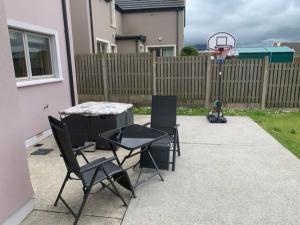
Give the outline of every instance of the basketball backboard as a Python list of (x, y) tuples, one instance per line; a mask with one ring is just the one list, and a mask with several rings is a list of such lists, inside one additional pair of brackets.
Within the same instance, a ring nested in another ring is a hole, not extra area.
[(234, 36), (226, 32), (218, 32), (211, 36), (208, 41), (208, 45), (207, 45), (209, 50), (214, 50), (218, 48), (235, 48), (236, 42)]

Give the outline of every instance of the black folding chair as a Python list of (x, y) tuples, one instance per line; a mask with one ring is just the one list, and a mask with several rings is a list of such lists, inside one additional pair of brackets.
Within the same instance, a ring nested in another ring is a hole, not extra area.
[[(168, 137), (159, 141), (158, 143), (154, 142), (151, 147), (150, 152), (152, 148), (155, 152), (156, 151), (164, 147), (169, 146), (169, 148), (172, 153), (172, 161), (168, 162), (172, 165), (172, 171), (175, 171), (176, 157), (176, 152), (180, 157), (180, 148), (178, 128), (179, 124), (176, 123), (177, 115), (177, 96), (152, 96), (151, 122), (144, 125), (150, 125), (151, 127), (168, 133)], [(159, 163), (159, 157), (157, 160)]]
[[(129, 179), (127, 172), (125, 171), (119, 166), (111, 162), (117, 159), (116, 157), (112, 157), (108, 159), (103, 157), (86, 164), (82, 166), (80, 166), (77, 160), (76, 155), (72, 148), (69, 135), (68, 130), (65, 124), (58, 120), (50, 116), (48, 117), (53, 134), (64, 161), (67, 169), (67, 173), (57, 197), (54, 206), (57, 206), (58, 201), (61, 200), (63, 204), (67, 207), (70, 212), (75, 218), (74, 224), (77, 224), (89, 194), (93, 185), (100, 183), (121, 199), (125, 206), (128, 206), (124, 199), (121, 195), (114, 183), (115, 180), (121, 185), (132, 192), (134, 196), (134, 190)], [(66, 183), (69, 180), (79, 180), (82, 182), (84, 195), (82, 203), (77, 214), (73, 211), (63, 198), (62, 193)], [(109, 184), (113, 187), (111, 188), (102, 181), (108, 180)], [(76, 177), (70, 175), (72, 174)]]

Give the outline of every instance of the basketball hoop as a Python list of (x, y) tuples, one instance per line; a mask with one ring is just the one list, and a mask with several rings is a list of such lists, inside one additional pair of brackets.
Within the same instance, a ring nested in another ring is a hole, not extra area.
[(235, 50), (236, 42), (235, 38), (231, 34), (224, 32), (220, 32), (211, 36), (208, 41), (208, 48), (212, 53), (212, 55), (214, 59), (218, 65), (219, 72), (218, 81), (218, 97), (215, 101), (213, 110), (207, 115), (207, 119), (208, 119), (210, 123), (226, 123), (227, 121), (223, 114), (222, 107), (221, 95), (222, 83), (222, 78), (223, 65), (225, 62), (226, 57), (228, 56), (232, 57), (237, 55), (237, 51)]
[(210, 37), (208, 41), (208, 48), (213, 54), (215, 61), (216, 59), (217, 64), (224, 64), (225, 60), (227, 56), (231, 57), (236, 56), (238, 55), (236, 49), (235, 51), (236, 41), (234, 37), (234, 36), (226, 32), (218, 32)]

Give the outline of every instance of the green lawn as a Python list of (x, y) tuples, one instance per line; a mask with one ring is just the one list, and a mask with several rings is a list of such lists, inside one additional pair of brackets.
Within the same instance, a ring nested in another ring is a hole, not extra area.
[[(261, 126), (283, 145), (293, 153), (300, 159), (300, 112), (275, 111), (261, 110), (240, 110), (224, 109), (224, 114), (230, 116), (249, 116)], [(207, 115), (208, 111), (202, 108), (178, 108), (178, 115), (190, 115), (194, 116), (201, 115)], [(150, 114), (151, 108), (149, 107), (140, 107), (135, 109), (135, 114)]]

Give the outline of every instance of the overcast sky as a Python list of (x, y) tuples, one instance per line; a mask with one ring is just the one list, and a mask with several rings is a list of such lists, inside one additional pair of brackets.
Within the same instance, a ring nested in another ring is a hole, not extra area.
[(236, 37), (238, 45), (241, 46), (270, 45), (275, 40), (289, 40), (293, 41), (300, 40), (300, 0), (186, 0), (186, 16), (185, 39), (185, 43), (188, 44), (206, 43), (211, 34), (221, 31), (225, 31), (231, 33)]

